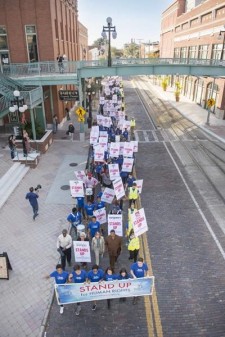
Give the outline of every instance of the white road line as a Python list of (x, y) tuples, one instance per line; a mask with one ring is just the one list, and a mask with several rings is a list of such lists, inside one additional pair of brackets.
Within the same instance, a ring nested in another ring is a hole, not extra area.
[(143, 132), (144, 138), (146, 142), (150, 142), (149, 141), (148, 135), (146, 130), (143, 130)]
[(189, 187), (184, 177), (175, 161), (175, 160), (172, 155), (165, 142), (163, 143), (165, 147), (175, 166), (183, 182), (195, 205), (205, 224), (215, 242), (223, 258), (224, 260), (225, 258), (225, 252), (222, 247), (213, 230), (205, 216), (197, 201)]
[(155, 141), (159, 142), (159, 140), (156, 134), (155, 130), (152, 130), (152, 134), (155, 140)]
[(135, 140), (138, 141), (139, 141), (138, 132), (136, 131), (134, 131), (135, 136)]

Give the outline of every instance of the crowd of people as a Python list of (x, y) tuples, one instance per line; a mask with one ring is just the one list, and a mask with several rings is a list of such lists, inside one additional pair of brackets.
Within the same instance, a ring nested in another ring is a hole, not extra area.
[[(89, 154), (89, 166), (83, 177), (83, 184), (85, 195), (76, 197), (76, 204), (68, 215), (67, 220), (70, 225), (70, 230), (64, 229), (57, 239), (57, 249), (60, 255), (61, 263), (56, 265), (56, 269), (47, 277), (54, 277), (56, 284), (112, 281), (133, 278), (148, 277), (148, 269), (147, 265), (139, 254), (140, 244), (139, 237), (135, 235), (132, 215), (138, 208), (139, 189), (136, 183), (137, 179), (134, 175), (135, 151), (133, 142), (134, 136), (135, 120), (132, 116), (130, 121), (125, 114), (125, 108), (123, 86), (120, 78), (108, 78), (103, 85), (103, 90), (101, 94), (99, 112), (93, 124), (90, 136), (91, 150)], [(66, 271), (71, 268), (73, 240), (84, 241), (89, 241), (92, 252), (92, 268), (88, 266), (87, 262), (76, 263), (71, 271)], [(105, 209), (106, 214), (122, 215), (125, 232), (124, 238), (114, 229), (108, 230), (106, 222), (101, 223), (94, 211)], [(114, 185), (115, 180), (109, 168), (112, 163), (119, 173), (115, 179), (120, 179), (125, 193), (120, 198), (117, 194)], [(132, 265), (124, 266), (119, 268), (117, 262), (125, 245), (128, 250), (128, 260)], [(128, 157), (132, 162), (129, 167), (124, 165), (127, 156), (123, 153), (124, 143), (132, 143), (133, 149)], [(113, 192), (115, 196), (110, 202), (102, 201), (106, 188)], [(104, 272), (102, 267), (104, 255), (108, 255), (108, 266)], [(111, 151), (115, 143), (121, 144), (119, 151)], [(81, 304), (77, 302), (76, 315), (80, 314)], [(111, 300), (107, 299), (107, 307), (111, 308)], [(97, 304), (95, 301), (92, 306), (92, 310), (96, 310)], [(64, 305), (60, 305), (60, 313), (63, 314)], [(137, 303), (137, 297), (133, 297), (133, 304)], [(70, 235), (73, 229), (75, 237)], [(123, 297), (120, 301), (126, 301)]]

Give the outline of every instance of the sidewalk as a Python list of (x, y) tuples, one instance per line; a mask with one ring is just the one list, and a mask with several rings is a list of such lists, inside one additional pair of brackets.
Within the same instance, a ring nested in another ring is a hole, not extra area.
[(155, 92), (158, 97), (169, 102), (173, 106), (184, 116), (189, 120), (199, 127), (204, 131), (213, 136), (219, 140), (225, 143), (225, 120), (218, 119), (212, 112), (210, 115), (210, 125), (206, 125), (207, 116), (208, 112), (199, 105), (195, 103), (186, 97), (181, 95), (179, 103), (175, 101), (174, 92), (173, 88), (169, 88), (165, 92), (161, 87), (157, 85), (153, 85), (150, 81), (148, 83), (151, 87), (153, 92)]

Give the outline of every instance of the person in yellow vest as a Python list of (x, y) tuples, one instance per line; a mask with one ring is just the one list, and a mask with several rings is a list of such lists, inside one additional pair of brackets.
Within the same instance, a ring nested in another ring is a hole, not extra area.
[(134, 139), (134, 132), (136, 124), (136, 122), (133, 116), (130, 121), (130, 126), (131, 138)]
[(129, 236), (129, 242), (128, 246), (129, 256), (129, 260), (133, 260), (135, 262), (137, 261), (138, 251), (139, 253), (140, 245), (139, 238), (135, 236), (134, 231), (133, 229), (132, 229)]
[(139, 192), (136, 184), (135, 181), (132, 186), (133, 187), (129, 187), (128, 190), (129, 208), (130, 207), (132, 203), (136, 206), (137, 206), (137, 200), (139, 196)]

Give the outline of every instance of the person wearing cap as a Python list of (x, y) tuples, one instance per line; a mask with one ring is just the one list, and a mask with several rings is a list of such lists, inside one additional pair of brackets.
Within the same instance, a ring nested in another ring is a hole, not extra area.
[(102, 258), (105, 250), (105, 243), (104, 238), (99, 231), (97, 231), (92, 239), (91, 244), (91, 248), (93, 252), (94, 250), (95, 257), (95, 261), (98, 266), (99, 266), (99, 259), (100, 255)]
[(134, 181), (132, 187), (129, 187), (128, 190), (129, 208), (133, 202), (134, 205), (136, 205), (138, 197), (139, 197), (139, 192), (137, 186), (137, 185)]
[(59, 235), (57, 239), (57, 251), (60, 253), (61, 257), (61, 262), (62, 268), (64, 271), (66, 264), (66, 259), (70, 267), (71, 263), (71, 255), (72, 237), (67, 233), (69, 232), (65, 229), (63, 229), (62, 234)]

